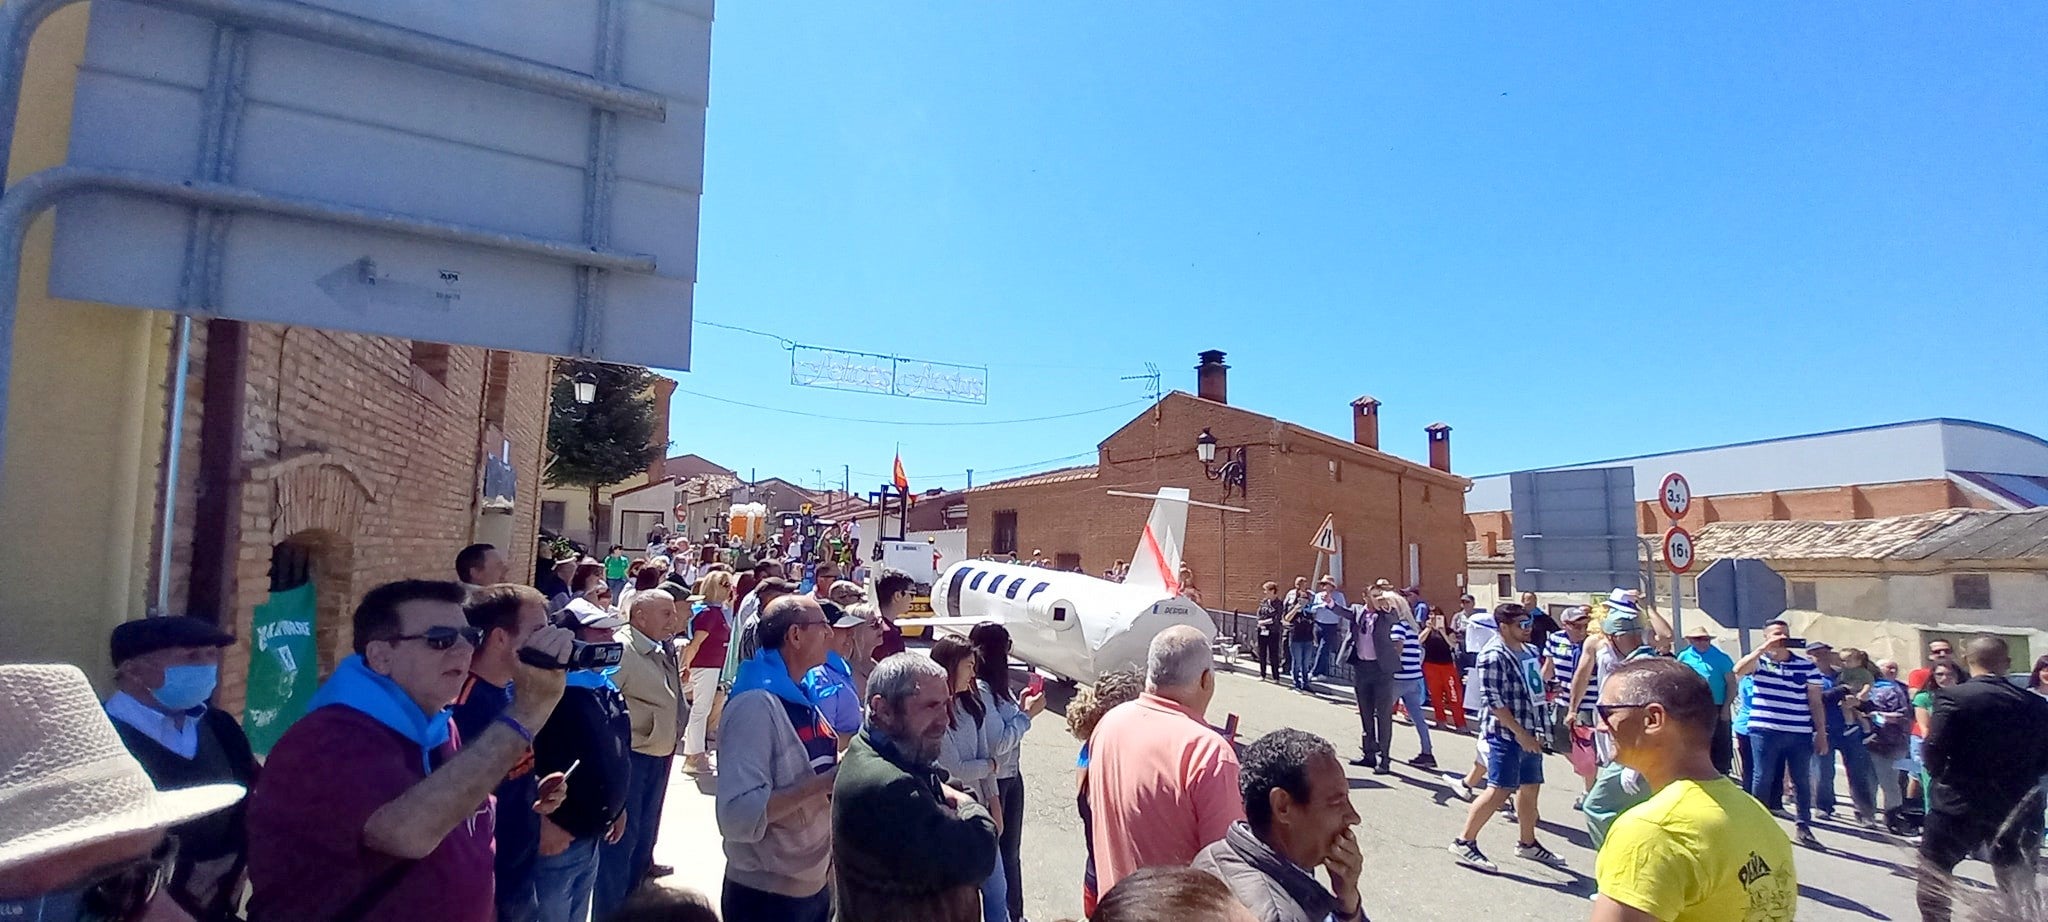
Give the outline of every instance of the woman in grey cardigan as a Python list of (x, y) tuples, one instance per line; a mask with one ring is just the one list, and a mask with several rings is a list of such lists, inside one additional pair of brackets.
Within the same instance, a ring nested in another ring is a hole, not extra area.
[[(996, 702), (987, 684), (976, 679), (975, 651), (971, 644), (951, 634), (939, 639), (931, 649), (931, 659), (947, 671), (953, 696), (950, 727), (944, 739), (938, 763), (956, 784), (966, 788), (996, 819), (1000, 832), (1002, 812), (997, 793), (995, 748), (1001, 728), (995, 712)], [(983, 922), (1009, 922), (1003, 864), (999, 859), (982, 889)]]

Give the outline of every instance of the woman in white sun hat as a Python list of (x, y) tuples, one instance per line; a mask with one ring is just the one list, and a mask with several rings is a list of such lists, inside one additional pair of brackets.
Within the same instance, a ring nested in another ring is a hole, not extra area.
[(122, 742), (81, 670), (69, 665), (0, 665), (0, 734), (0, 919), (32, 919), (55, 922), (89, 919), (143, 920), (190, 918), (158, 893), (173, 861), (175, 845), (166, 832), (172, 827), (228, 807), (243, 798), (244, 788), (227, 783), (160, 792)]

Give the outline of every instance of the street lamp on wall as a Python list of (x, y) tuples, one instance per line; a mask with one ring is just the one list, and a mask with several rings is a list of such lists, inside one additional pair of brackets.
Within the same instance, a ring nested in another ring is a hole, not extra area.
[(1225, 498), (1234, 488), (1241, 497), (1247, 495), (1246, 449), (1242, 446), (1224, 449), (1225, 460), (1220, 466), (1214, 465), (1218, 452), (1218, 443), (1211, 430), (1205, 427), (1196, 439), (1196, 453), (1204, 468), (1205, 475), (1212, 480), (1221, 480), (1225, 486)]
[(576, 403), (586, 405), (594, 402), (598, 383), (596, 378), (588, 372), (583, 372), (572, 379), (573, 395)]

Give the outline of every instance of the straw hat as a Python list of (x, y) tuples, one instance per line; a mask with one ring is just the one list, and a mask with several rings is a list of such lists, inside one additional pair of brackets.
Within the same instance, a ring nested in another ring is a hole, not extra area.
[(0, 665), (0, 698), (9, 704), (0, 710), (0, 872), (62, 852), (142, 832), (166, 829), (235, 804), (245, 793), (239, 784), (208, 785), (161, 793), (124, 746), (81, 670), (69, 665)]

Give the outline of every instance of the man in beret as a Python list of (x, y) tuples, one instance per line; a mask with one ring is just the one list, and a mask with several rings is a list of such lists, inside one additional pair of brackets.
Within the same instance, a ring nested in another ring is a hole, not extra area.
[[(248, 739), (232, 715), (208, 705), (218, 680), (221, 649), (234, 641), (210, 622), (190, 617), (159, 617), (125, 622), (115, 627), (109, 644), (117, 689), (104, 706), (124, 744), (160, 791), (220, 784), (252, 787), (259, 770)], [(169, 894), (200, 920), (219, 917), (233, 907), (238, 893), (247, 855), (242, 806), (238, 805), (176, 826), (170, 833), (178, 840), (178, 856), (169, 881)]]

